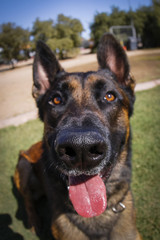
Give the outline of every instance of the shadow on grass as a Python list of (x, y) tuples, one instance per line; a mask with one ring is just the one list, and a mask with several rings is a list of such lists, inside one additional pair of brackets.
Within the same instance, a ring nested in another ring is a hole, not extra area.
[[(39, 240), (54, 240), (51, 234), (50, 226), (51, 222), (50, 212), (47, 201), (45, 196), (41, 197), (37, 202), (34, 202), (34, 205), (36, 213), (38, 217), (39, 223), (40, 221), (40, 226), (36, 233), (36, 236), (37, 234)], [(27, 229), (31, 228), (29, 225), (27, 215), (27, 213), (25, 209), (25, 206), (23, 198), (17, 189), (13, 179), (13, 177), (11, 177), (12, 189), (13, 194), (16, 200), (17, 200), (17, 204), (18, 208), (15, 215), (18, 220), (22, 221), (25, 228)], [(21, 238), (13, 238), (17, 240), (21, 240)], [(11, 238), (5, 238), (8, 240)]]
[(15, 216), (17, 219), (22, 221), (25, 228), (29, 228), (28, 222), (27, 215), (25, 208), (24, 202), (22, 197), (21, 195), (18, 191), (16, 187), (14, 182), (13, 177), (11, 177), (12, 191), (14, 196), (17, 201), (17, 204), (18, 208)]
[(10, 215), (8, 214), (0, 214), (0, 240), (24, 240), (24, 239), (19, 233), (13, 232), (13, 231), (10, 227), (10, 226), (12, 223), (12, 219)]

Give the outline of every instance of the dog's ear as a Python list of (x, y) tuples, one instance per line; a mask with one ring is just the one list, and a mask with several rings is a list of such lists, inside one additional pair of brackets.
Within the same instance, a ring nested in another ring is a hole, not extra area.
[(108, 68), (115, 74), (117, 79), (119, 83), (126, 84), (128, 85), (130, 77), (129, 74), (130, 69), (127, 57), (125, 52), (119, 42), (110, 34), (104, 34), (101, 39), (98, 48), (97, 56), (98, 62), (99, 64), (102, 69)]
[(63, 70), (55, 56), (51, 50), (44, 42), (40, 41), (37, 42), (36, 50), (36, 54), (34, 59), (33, 70), (33, 86), (32, 93), (34, 98), (38, 101), (39, 97), (43, 95), (52, 84), (55, 78), (56, 74)]

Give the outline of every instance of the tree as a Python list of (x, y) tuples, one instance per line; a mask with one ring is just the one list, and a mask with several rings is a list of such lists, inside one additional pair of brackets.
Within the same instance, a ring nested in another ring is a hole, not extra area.
[(137, 36), (141, 36), (142, 41), (144, 47), (159, 47), (160, 45), (160, 0), (152, 0), (152, 5), (147, 7), (143, 6), (139, 8), (134, 12), (130, 11), (126, 12), (125, 11), (121, 11), (116, 7), (113, 6), (111, 10), (111, 14), (104, 13), (97, 13), (94, 18), (94, 20), (90, 27), (91, 31), (91, 38), (93, 39), (94, 43), (94, 48), (96, 48), (100, 39), (100, 38), (105, 32), (109, 32), (109, 28), (112, 26), (117, 26), (129, 25), (134, 24), (134, 25), (136, 29)]
[(0, 27), (0, 46), (2, 49), (2, 57), (3, 59), (13, 63), (12, 59), (16, 59), (19, 60), (21, 56), (20, 55), (20, 51), (23, 51), (27, 58), (27, 56), (29, 45), (29, 31), (27, 30), (22, 29), (21, 27), (17, 27), (14, 23), (5, 23), (7, 24), (2, 24)]
[(160, 0), (152, 0), (153, 10), (155, 17), (156, 15), (157, 24), (160, 28)]
[(160, 45), (160, 19), (159, 15), (160, 9), (160, 1), (158, 0), (153, 0), (152, 2), (152, 6), (150, 7), (142, 7), (137, 10), (134, 14), (134, 23), (136, 28), (137, 34), (140, 34), (143, 42), (144, 47), (159, 47)]
[(69, 38), (65, 38), (59, 39), (53, 38), (55, 39), (50, 39), (47, 41), (47, 45), (58, 55), (60, 59), (64, 59), (67, 55), (67, 52), (73, 48), (73, 41)]
[(119, 10), (119, 8), (114, 6), (112, 6), (112, 8), (110, 9), (112, 9), (111, 13), (109, 17), (110, 18), (110, 22), (109, 23), (110, 27), (113, 26), (120, 25), (118, 26), (123, 25), (129, 25), (131, 24), (131, 20), (128, 13), (124, 11)]
[(45, 42), (46, 42), (50, 39), (56, 36), (56, 32), (54, 28), (53, 21), (54, 20), (40, 21), (38, 17), (33, 24), (33, 26), (31, 34), (34, 38), (34, 42), (38, 42), (36, 41), (41, 40)]
[(108, 14), (103, 12), (104, 13), (97, 13), (94, 18), (94, 22), (90, 25), (91, 33), (91, 38), (93, 39), (94, 43), (94, 47), (97, 48), (100, 38), (104, 33), (109, 31), (110, 23), (110, 18)]
[(154, 32), (155, 47), (159, 47), (160, 45), (160, 0), (152, 0), (153, 9), (153, 13), (154, 21), (152, 23), (153, 28)]
[(42, 40), (49, 45), (52, 50), (57, 53), (57, 52), (60, 54), (58, 54), (60, 58), (64, 58), (67, 54), (72, 48), (76, 48), (80, 46), (81, 39), (80, 35), (83, 30), (83, 27), (81, 23), (78, 19), (73, 19), (62, 14), (59, 14), (55, 25), (52, 20), (45, 21), (41, 21), (37, 18), (33, 26), (32, 33), (31, 33), (34, 38), (33, 41), (34, 44), (39, 40)]
[(119, 8), (114, 6), (112, 6), (110, 15), (104, 12), (100, 13), (97, 13), (94, 18), (94, 22), (92, 23), (90, 27), (91, 31), (91, 38), (93, 39), (94, 43), (94, 48), (97, 48), (100, 38), (105, 32), (109, 32), (109, 30), (111, 26), (122, 25), (130, 25), (131, 23), (130, 15), (124, 11), (119, 10)]
[(78, 19), (73, 19), (69, 17), (64, 16), (63, 14), (59, 14), (58, 17), (56, 27), (57, 34), (57, 38), (61, 39), (62, 38), (70, 38), (73, 42), (73, 46), (75, 47), (79, 47), (81, 40), (80, 34), (82, 33), (83, 29), (83, 27), (81, 23)]

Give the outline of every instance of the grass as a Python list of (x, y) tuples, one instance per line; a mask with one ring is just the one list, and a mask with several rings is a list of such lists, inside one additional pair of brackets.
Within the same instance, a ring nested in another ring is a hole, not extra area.
[[(160, 170), (160, 153), (159, 149), (160, 139), (160, 130), (159, 126), (160, 118), (160, 87), (153, 88), (155, 89), (142, 92), (136, 94), (135, 112), (132, 118), (133, 140), (133, 179), (132, 186), (137, 214), (137, 226), (144, 240), (160, 240), (160, 206), (159, 202), (160, 198), (159, 176)], [(42, 138), (43, 126), (41, 122), (36, 119), (18, 127), (11, 127), (0, 130), (0, 200), (0, 225), (2, 226), (0, 229), (0, 239), (7, 240), (37, 240), (38, 238), (27, 229), (25, 227), (18, 213), (18, 204), (14, 194), (14, 191), (12, 183), (12, 179), (17, 161), (18, 155), (20, 149), (27, 149), (32, 144)]]
[(139, 229), (143, 236), (143, 239), (150, 240), (160, 240), (160, 203), (159, 205), (160, 197), (160, 189), (159, 185), (160, 177), (159, 178), (160, 170), (160, 108), (160, 87), (143, 92), (137, 94), (137, 100), (135, 106), (135, 113), (132, 120), (133, 138), (133, 182), (132, 187), (135, 199), (135, 204), (137, 208), (137, 224)]
[(30, 240), (34, 240), (38, 239), (37, 237), (24, 227), (22, 221), (21, 221), (15, 217), (19, 215), (17, 210), (18, 208), (18, 203), (14, 195), (14, 190), (12, 182), (12, 179), (17, 161), (18, 155), (20, 149), (26, 149), (32, 144), (37, 141), (41, 139), (43, 130), (42, 129), (42, 124), (39, 120), (35, 120), (27, 123), (18, 127), (11, 127), (4, 129), (0, 130), (0, 189), (0, 240)]
[(131, 68), (131, 72), (132, 72), (137, 82), (137, 83), (144, 82), (152, 80), (159, 79), (160, 77), (160, 55), (155, 53), (153, 54), (149, 54), (137, 56), (130, 56), (129, 59)]
[[(130, 56), (129, 59), (131, 69), (131, 73), (133, 74), (135, 78), (137, 83), (149, 81), (153, 80), (158, 79), (160, 78), (160, 55), (155, 53), (151, 53), (153, 54), (148, 54), (136, 56)], [(91, 63), (67, 69), (69, 72), (88, 71), (92, 70), (95, 71), (98, 69), (98, 65), (97, 62), (92, 62), (94, 63)]]

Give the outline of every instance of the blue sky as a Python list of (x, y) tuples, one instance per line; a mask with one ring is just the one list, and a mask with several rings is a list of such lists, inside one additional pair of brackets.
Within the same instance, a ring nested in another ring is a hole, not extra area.
[(110, 13), (112, 5), (119, 7), (122, 10), (129, 10), (130, 5), (134, 10), (143, 5), (147, 6), (151, 4), (151, 0), (110, 0), (112, 1), (106, 0), (77, 0), (79, 1), (73, 0), (0, 0), (0, 24), (8, 22), (14, 22), (17, 26), (21, 26), (26, 29), (27, 27), (31, 30), (33, 23), (38, 16), (41, 20), (45, 20), (52, 19), (56, 22), (57, 15), (61, 13), (67, 16), (80, 19), (83, 26), (86, 31), (81, 35), (86, 38), (90, 37), (89, 36), (89, 26), (93, 21), (94, 15), (98, 12), (105, 12)]

